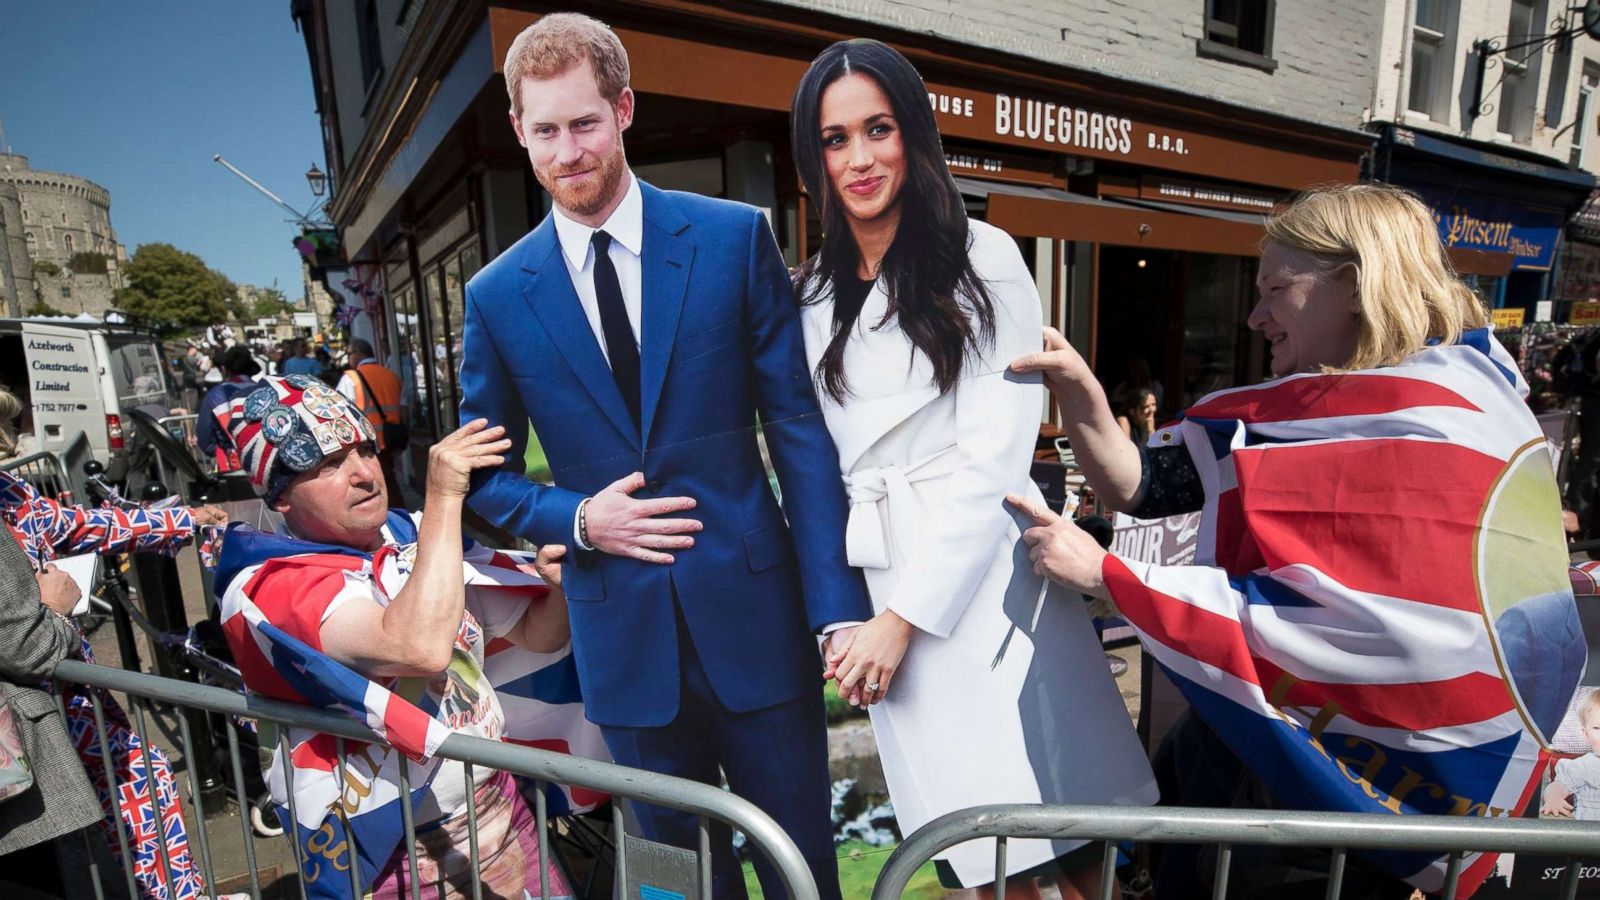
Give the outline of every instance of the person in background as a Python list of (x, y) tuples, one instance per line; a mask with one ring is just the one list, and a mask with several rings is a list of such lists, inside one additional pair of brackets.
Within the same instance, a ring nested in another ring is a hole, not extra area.
[[(1013, 361), (1013, 372), (1045, 372), (1085, 477), (1103, 504), (1145, 520), (1203, 511), (1194, 565), (1147, 564), (1108, 553), (1072, 523), (1027, 500), (1012, 498), (1037, 524), (1025, 534), (1037, 570), (1082, 593), (1113, 602), (1191, 705), (1190, 714), (1167, 736), (1155, 761), (1164, 799), (1177, 805), (1298, 809), (1395, 814), (1508, 814), (1538, 786), (1542, 753), (1563, 718), (1585, 665), (1586, 648), (1569, 577), (1555, 474), (1521, 374), (1488, 329), (1488, 313), (1450, 267), (1429, 208), (1414, 195), (1385, 184), (1353, 184), (1311, 190), (1267, 219), (1250, 327), (1266, 337), (1275, 381), (1210, 393), (1140, 448), (1126, 439), (1088, 365), (1058, 332), (1046, 330), (1045, 350)], [(1326, 851), (1240, 847), (1235, 851), (1230, 896), (1273, 897), (1319, 895), (1332, 874)], [(1343, 870), (1344, 897), (1396, 898), (1442, 889), (1449, 861), (1437, 852), (1352, 853)], [(1165, 899), (1210, 895), (1211, 851), (1174, 845), (1163, 848), (1154, 894)], [(1463, 895), (1477, 889), (1495, 863), (1493, 853), (1471, 858), (1460, 875)]]
[(322, 367), (312, 355), (307, 341), (303, 338), (296, 338), (290, 345), (290, 355), (285, 359), (280, 367), (284, 375), (300, 375), (320, 378)]
[(224, 381), (207, 391), (197, 412), (196, 439), (201, 451), (214, 459), (219, 473), (237, 472), (239, 466), (238, 459), (226, 435), (217, 423), (215, 409), (222, 404), (253, 389), (256, 376), (260, 374), (260, 369), (249, 349), (240, 343), (222, 353), (219, 365), (224, 375)]
[(24, 404), (10, 391), (0, 385), (0, 461), (30, 455), (37, 451), (37, 442), (34, 433), (20, 431), (20, 421), (25, 411)]
[(323, 345), (315, 348), (313, 355), (318, 367), (317, 377), (329, 386), (335, 385), (342, 376), (344, 371), (343, 367), (336, 365), (334, 356), (327, 346)]
[(1166, 408), (1164, 393), (1164, 385), (1153, 377), (1149, 361), (1143, 356), (1131, 356), (1127, 362), (1125, 379), (1113, 388), (1110, 394), (1113, 409), (1127, 409), (1132, 403), (1132, 399), (1139, 391), (1149, 391), (1155, 395), (1158, 413)]
[(352, 402), (373, 426), (378, 437), (378, 456), (390, 497), (399, 503), (403, 496), (397, 475), (397, 456), (410, 442), (401, 395), (401, 384), (398, 376), (376, 359), (371, 343), (363, 338), (354, 338), (349, 343), (350, 366), (337, 381), (336, 390)]
[(224, 349), (218, 345), (207, 344), (201, 352), (197, 361), (201, 375), (201, 391), (206, 390), (224, 380), (220, 369), (216, 363)]
[(1128, 403), (1122, 412), (1116, 416), (1116, 423), (1126, 436), (1136, 444), (1143, 445), (1155, 429), (1155, 418), (1158, 405), (1158, 400), (1154, 392), (1146, 388), (1131, 392), (1128, 396)]

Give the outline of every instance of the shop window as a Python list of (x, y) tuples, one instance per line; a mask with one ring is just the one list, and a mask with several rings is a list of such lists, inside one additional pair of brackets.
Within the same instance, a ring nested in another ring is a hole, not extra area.
[(455, 395), (453, 373), (450, 363), (450, 353), (444, 315), (443, 274), (439, 266), (434, 266), (424, 272), (422, 295), (420, 299), (421, 313), (426, 316), (430, 344), (425, 354), (425, 376), (433, 383), (436, 406), (432, 413), (441, 435), (454, 430), (453, 399)]
[[(1538, 79), (1539, 44), (1501, 53), (1502, 73), (1498, 111), (1497, 132), (1518, 142), (1526, 142), (1531, 138), (1534, 115), (1534, 104)], [(1511, 47), (1531, 42), (1542, 35), (1540, 4), (1532, 0), (1512, 0), (1510, 18), (1507, 29), (1506, 46)]]
[(1418, 0), (1413, 21), (1408, 94), (1408, 109), (1442, 123), (1448, 120), (1448, 96), (1453, 79), (1454, 27), (1457, 11), (1454, 0)]
[(1272, 37), (1275, 0), (1205, 0), (1204, 36), (1196, 42), (1198, 56), (1251, 66), (1269, 72), (1275, 71), (1277, 63), (1272, 57)]
[(1596, 104), (1595, 92), (1600, 88), (1600, 68), (1591, 63), (1585, 62), (1575, 115), (1572, 148), (1569, 161), (1572, 166), (1588, 170), (1591, 166), (1592, 147), (1600, 136), (1600, 108)]
[(419, 376), (421, 368), (419, 326), (415, 291), (409, 285), (393, 293), (396, 330), (395, 343), (403, 395), (406, 399), (408, 421), (413, 429), (425, 429), (427, 425), (426, 385)]
[(442, 269), (443, 293), (443, 306), (441, 318), (446, 324), (444, 336), (447, 348), (443, 364), (448, 372), (448, 388), (442, 395), (440, 421), (452, 423), (448, 426), (452, 431), (456, 426), (461, 395), (460, 380), (460, 368), (462, 361), (462, 332), (464, 325), (464, 300), (461, 261), (459, 256), (454, 256), (446, 261)]

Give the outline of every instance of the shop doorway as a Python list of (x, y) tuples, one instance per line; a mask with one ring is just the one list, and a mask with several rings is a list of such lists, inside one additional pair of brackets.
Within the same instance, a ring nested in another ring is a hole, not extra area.
[(1257, 383), (1265, 376), (1263, 342), (1246, 327), (1254, 295), (1254, 281), (1258, 264), (1254, 258), (1101, 245), (1099, 249), (1095, 370), (1116, 406), (1127, 384), (1139, 382), (1145, 368), (1158, 385), (1158, 418), (1170, 418), (1206, 394), (1223, 388)]
[(1098, 262), (1098, 310), (1096, 334), (1095, 371), (1119, 414), (1127, 384), (1139, 381), (1145, 369), (1163, 387), (1158, 396), (1158, 420), (1175, 413), (1170, 375), (1175, 375), (1177, 359), (1171, 358), (1181, 343), (1181, 306), (1179, 302), (1179, 253), (1168, 251), (1101, 245)]

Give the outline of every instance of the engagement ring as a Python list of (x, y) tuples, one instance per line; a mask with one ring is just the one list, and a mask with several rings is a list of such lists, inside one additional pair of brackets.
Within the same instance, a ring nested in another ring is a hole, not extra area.
[(866, 687), (869, 691), (876, 692), (879, 688), (879, 682), (871, 682), (873, 683), (868, 683)]

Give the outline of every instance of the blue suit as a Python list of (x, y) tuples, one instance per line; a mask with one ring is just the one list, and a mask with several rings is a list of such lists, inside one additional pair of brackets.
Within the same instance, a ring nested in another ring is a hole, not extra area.
[[(715, 783), (720, 766), (732, 787), (771, 813), (813, 862), (824, 896), (837, 895), (829, 822), (825, 737), (816, 633), (831, 623), (871, 617), (862, 578), (845, 562), (844, 537), (848, 508), (834, 446), (818, 410), (787, 273), (763, 214), (745, 205), (641, 186), (643, 207), (640, 426), (636, 429), (571, 283), (551, 217), (471, 279), (466, 291), (462, 418), (506, 423), (514, 444), (504, 468), (475, 477), (470, 504), (486, 518), (536, 543), (572, 544), (577, 504), (634, 471), (644, 472), (648, 486), (634, 497), (693, 496), (704, 529), (670, 567), (574, 548), (562, 573), (587, 716), (602, 727), (617, 761)], [(693, 817), (640, 810), (647, 837), (694, 847), (697, 839)], [(550, 463), (554, 485), (534, 485), (523, 476), (523, 421), (530, 419)], [(718, 896), (743, 895), (736, 860), (720, 852), (716, 876)], [(785, 500), (787, 521), (768, 484), (757, 441), (758, 418)]]

